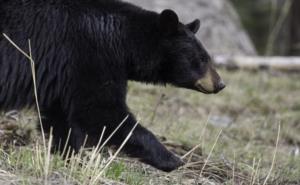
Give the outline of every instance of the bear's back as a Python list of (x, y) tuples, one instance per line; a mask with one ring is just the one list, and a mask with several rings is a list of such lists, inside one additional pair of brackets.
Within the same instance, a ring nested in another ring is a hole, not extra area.
[[(104, 24), (103, 34), (102, 38), (106, 38), (107, 43), (111, 41), (109, 37), (114, 37), (118, 32), (112, 28), (119, 26), (119, 21), (110, 16), (119, 13), (126, 14), (131, 12), (142, 11), (138, 7), (115, 0), (23, 0), (0, 0), (0, 29), (1, 33), (0, 40), (0, 108), (5, 109), (19, 108), (34, 102), (30, 64), (27, 58), (14, 48), (2, 35), (2, 32), (6, 34), (21, 48), (28, 53), (28, 38), (31, 42), (32, 54), (35, 62), (37, 83), (40, 106), (48, 106), (63, 94), (64, 89), (68, 88), (67, 83), (70, 67), (73, 58), (77, 51), (85, 47), (84, 43), (90, 44), (85, 41), (87, 34), (77, 33), (80, 27), (88, 28), (89, 21), (85, 20), (86, 16), (81, 16), (87, 14), (91, 15), (96, 14), (104, 15), (103, 21), (99, 23)], [(82, 37), (83, 40), (74, 40), (75, 37)], [(82, 19), (81, 23), (75, 22)], [(110, 35), (106, 35), (109, 31)], [(103, 46), (104, 49), (108, 47)]]

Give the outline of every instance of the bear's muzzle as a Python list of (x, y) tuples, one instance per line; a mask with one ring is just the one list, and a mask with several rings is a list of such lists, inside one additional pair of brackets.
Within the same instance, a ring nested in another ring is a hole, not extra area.
[(198, 91), (207, 94), (217, 93), (224, 89), (226, 86), (224, 82), (214, 68), (210, 65), (207, 69), (206, 73), (205, 74), (202, 78), (198, 79), (195, 85)]

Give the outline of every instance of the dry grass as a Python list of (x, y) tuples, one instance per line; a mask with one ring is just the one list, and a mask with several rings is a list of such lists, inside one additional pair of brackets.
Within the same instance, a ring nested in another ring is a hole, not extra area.
[[(106, 173), (107, 169), (115, 159), (127, 142), (132, 135), (134, 130), (138, 124), (137, 122), (115, 153), (107, 161), (101, 156), (103, 147), (111, 138), (115, 133), (128, 118), (128, 115), (120, 124), (111, 134), (101, 146), (103, 135), (105, 131), (105, 126), (104, 128), (98, 144), (91, 152), (91, 154), (86, 158), (82, 159), (84, 151), (84, 143), (82, 150), (76, 155), (69, 147), (67, 151), (67, 155), (68, 157), (71, 153), (71, 157), (67, 159), (60, 159), (63, 161), (64, 167), (70, 169), (69, 173), (65, 177), (68, 181), (75, 176), (79, 174), (73, 174), (74, 170), (75, 171), (83, 175), (83, 181), (79, 184), (86, 184), (91, 185), (98, 184), (102, 182), (103, 174)], [(32, 149), (31, 157), (28, 162), (33, 168), (37, 172), (35, 175), (40, 178), (44, 175), (43, 184), (47, 185), (51, 183), (49, 183), (50, 172), (53, 172), (52, 165), (57, 161), (53, 161), (53, 155), (51, 155), (51, 151), (53, 138), (52, 133), (52, 127), (50, 131), (48, 138), (48, 143), (46, 143), (46, 137), (43, 129), (43, 125), (40, 110), (37, 89), (36, 82), (36, 78), (35, 63), (31, 51), (31, 43), (29, 39), (28, 44), (29, 52), (28, 54), (11, 40), (6, 34), (2, 35), (21, 53), (28, 59), (31, 65), (32, 78), (36, 105), (36, 108), (42, 135), (41, 137), (43, 144), (35, 142), (35, 147), (33, 151)], [(10, 161), (10, 155), (5, 150), (1, 151), (4, 155), (4, 161)], [(67, 147), (65, 146), (63, 153), (59, 157), (64, 156)], [(20, 151), (21, 157), (16, 157), (19, 159), (23, 157)], [(15, 127), (11, 130), (18, 129), (18, 127)], [(15, 142), (12, 145), (8, 147), (15, 146)], [(4, 140), (10, 139), (6, 137)], [(3, 171), (5, 175), (7, 171)], [(25, 135), (30, 138), (30, 135)], [(26, 161), (26, 154), (24, 159)], [(68, 133), (71, 134), (72, 130)], [(22, 183), (26, 183), (23, 180)], [(2, 183), (6, 183), (5, 181)], [(30, 184), (33, 182), (29, 182)]]
[[(300, 174), (300, 167), (299, 152), (300, 138), (298, 134), (300, 130), (300, 97), (298, 96), (300, 87), (299, 77), (296, 73), (290, 75), (277, 73), (265, 72), (258, 73), (241, 71), (237, 72), (221, 71), (229, 85), (225, 91), (219, 95), (209, 96), (190, 91), (170, 87), (164, 88), (143, 85), (134, 83), (130, 83), (128, 101), (133, 111), (141, 116), (143, 124), (159, 135), (165, 135), (161, 139), (168, 147), (186, 160), (187, 165), (173, 173), (163, 173), (126, 157), (115, 157), (112, 152), (104, 148), (99, 154), (94, 152), (98, 150), (85, 150), (78, 156), (74, 156), (73, 163), (68, 165), (58, 155), (51, 155), (47, 180), (48, 184), (118, 184), (248, 184), (295, 184), (299, 184)], [(38, 184), (43, 182), (43, 160), (38, 158), (43, 157), (42, 143), (38, 144), (35, 142), (39, 136), (32, 125), (38, 120), (35, 114), (26, 110), (22, 112), (10, 112), (2, 115), (0, 125), (2, 145), (0, 164), (0, 182), (15, 184)], [(107, 170), (103, 171), (109, 160), (110, 161)], [(98, 179), (97, 183), (93, 182), (94, 178)], [(280, 133), (278, 127), (281, 122)], [(223, 134), (218, 135), (221, 129)]]
[[(242, 170), (249, 178), (251, 182), (246, 184), (251, 184), (256, 183), (263, 184), (273, 163), (273, 168), (269, 180), (272, 184), (294, 184), (299, 183), (300, 175), (300, 168), (296, 165), (300, 164), (299, 156), (300, 138), (298, 133), (300, 132), (300, 84), (298, 74), (288, 74), (273, 72), (221, 71), (228, 85), (228, 87), (221, 94), (209, 96), (190, 91), (170, 87), (164, 88), (160, 88), (132, 83), (129, 94), (128, 100), (134, 112), (139, 113), (143, 119), (144, 125), (157, 133), (186, 146), (191, 147), (198, 145), (204, 156), (208, 155), (221, 128), (223, 132), (213, 152), (212, 161), (222, 161), (232, 167), (233, 160), (236, 172)], [(280, 138), (277, 144), (278, 126), (280, 122), (282, 126)], [(276, 160), (272, 163), (277, 142)], [(201, 135), (204, 129), (204, 136)]]

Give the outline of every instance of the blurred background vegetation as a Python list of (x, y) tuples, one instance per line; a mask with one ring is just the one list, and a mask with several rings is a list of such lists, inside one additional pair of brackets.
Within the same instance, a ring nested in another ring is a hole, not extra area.
[(296, 56), (300, 54), (300, 0), (213, 0), (209, 1), (205, 0), (142, 0), (128, 0), (128, 1), (141, 6), (146, 9), (154, 10), (159, 12), (166, 8), (175, 10), (178, 14), (182, 22), (187, 23), (196, 18), (201, 19), (201, 28), (198, 36), (208, 50), (213, 55), (252, 55), (283, 56)]
[(250, 0), (252, 1), (231, 0), (239, 14), (242, 22), (244, 26), (248, 32), (256, 47), (259, 53), (263, 55), (290, 55), (294, 56), (300, 54), (300, 0)]

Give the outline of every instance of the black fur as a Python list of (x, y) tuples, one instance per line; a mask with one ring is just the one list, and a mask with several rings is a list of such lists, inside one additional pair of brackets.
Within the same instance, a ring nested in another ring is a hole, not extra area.
[[(93, 139), (98, 138), (104, 126), (107, 126), (107, 134), (113, 131), (120, 122), (129, 114), (129, 118), (113, 138), (110, 144), (119, 145), (125, 138), (136, 122), (134, 116), (130, 113), (126, 103), (127, 80), (133, 80), (147, 83), (162, 84), (170, 83), (176, 86), (193, 89), (194, 82), (204, 74), (209, 57), (194, 34), (197, 25), (193, 26), (193, 30), (179, 22), (174, 26), (178, 18), (176, 14), (170, 10), (161, 14), (145, 10), (130, 4), (119, 1), (109, 0), (0, 0), (0, 31), (7, 34), (19, 46), (28, 53), (28, 39), (31, 40), (33, 58), (36, 64), (36, 71), (38, 98), (44, 120), (45, 128), (54, 127), (54, 135), (56, 148), (60, 142), (65, 142), (69, 128), (72, 129), (71, 139), (68, 144), (77, 152), (82, 144), (86, 134)], [(30, 65), (27, 59), (10, 44), (2, 35), (0, 41), (0, 106), (2, 110), (17, 109), (34, 104), (34, 96)], [(183, 164), (181, 160), (168, 151), (155, 137), (152, 133), (139, 125), (128, 142), (124, 150), (130, 155), (139, 158), (143, 161), (165, 171), (170, 171)]]

